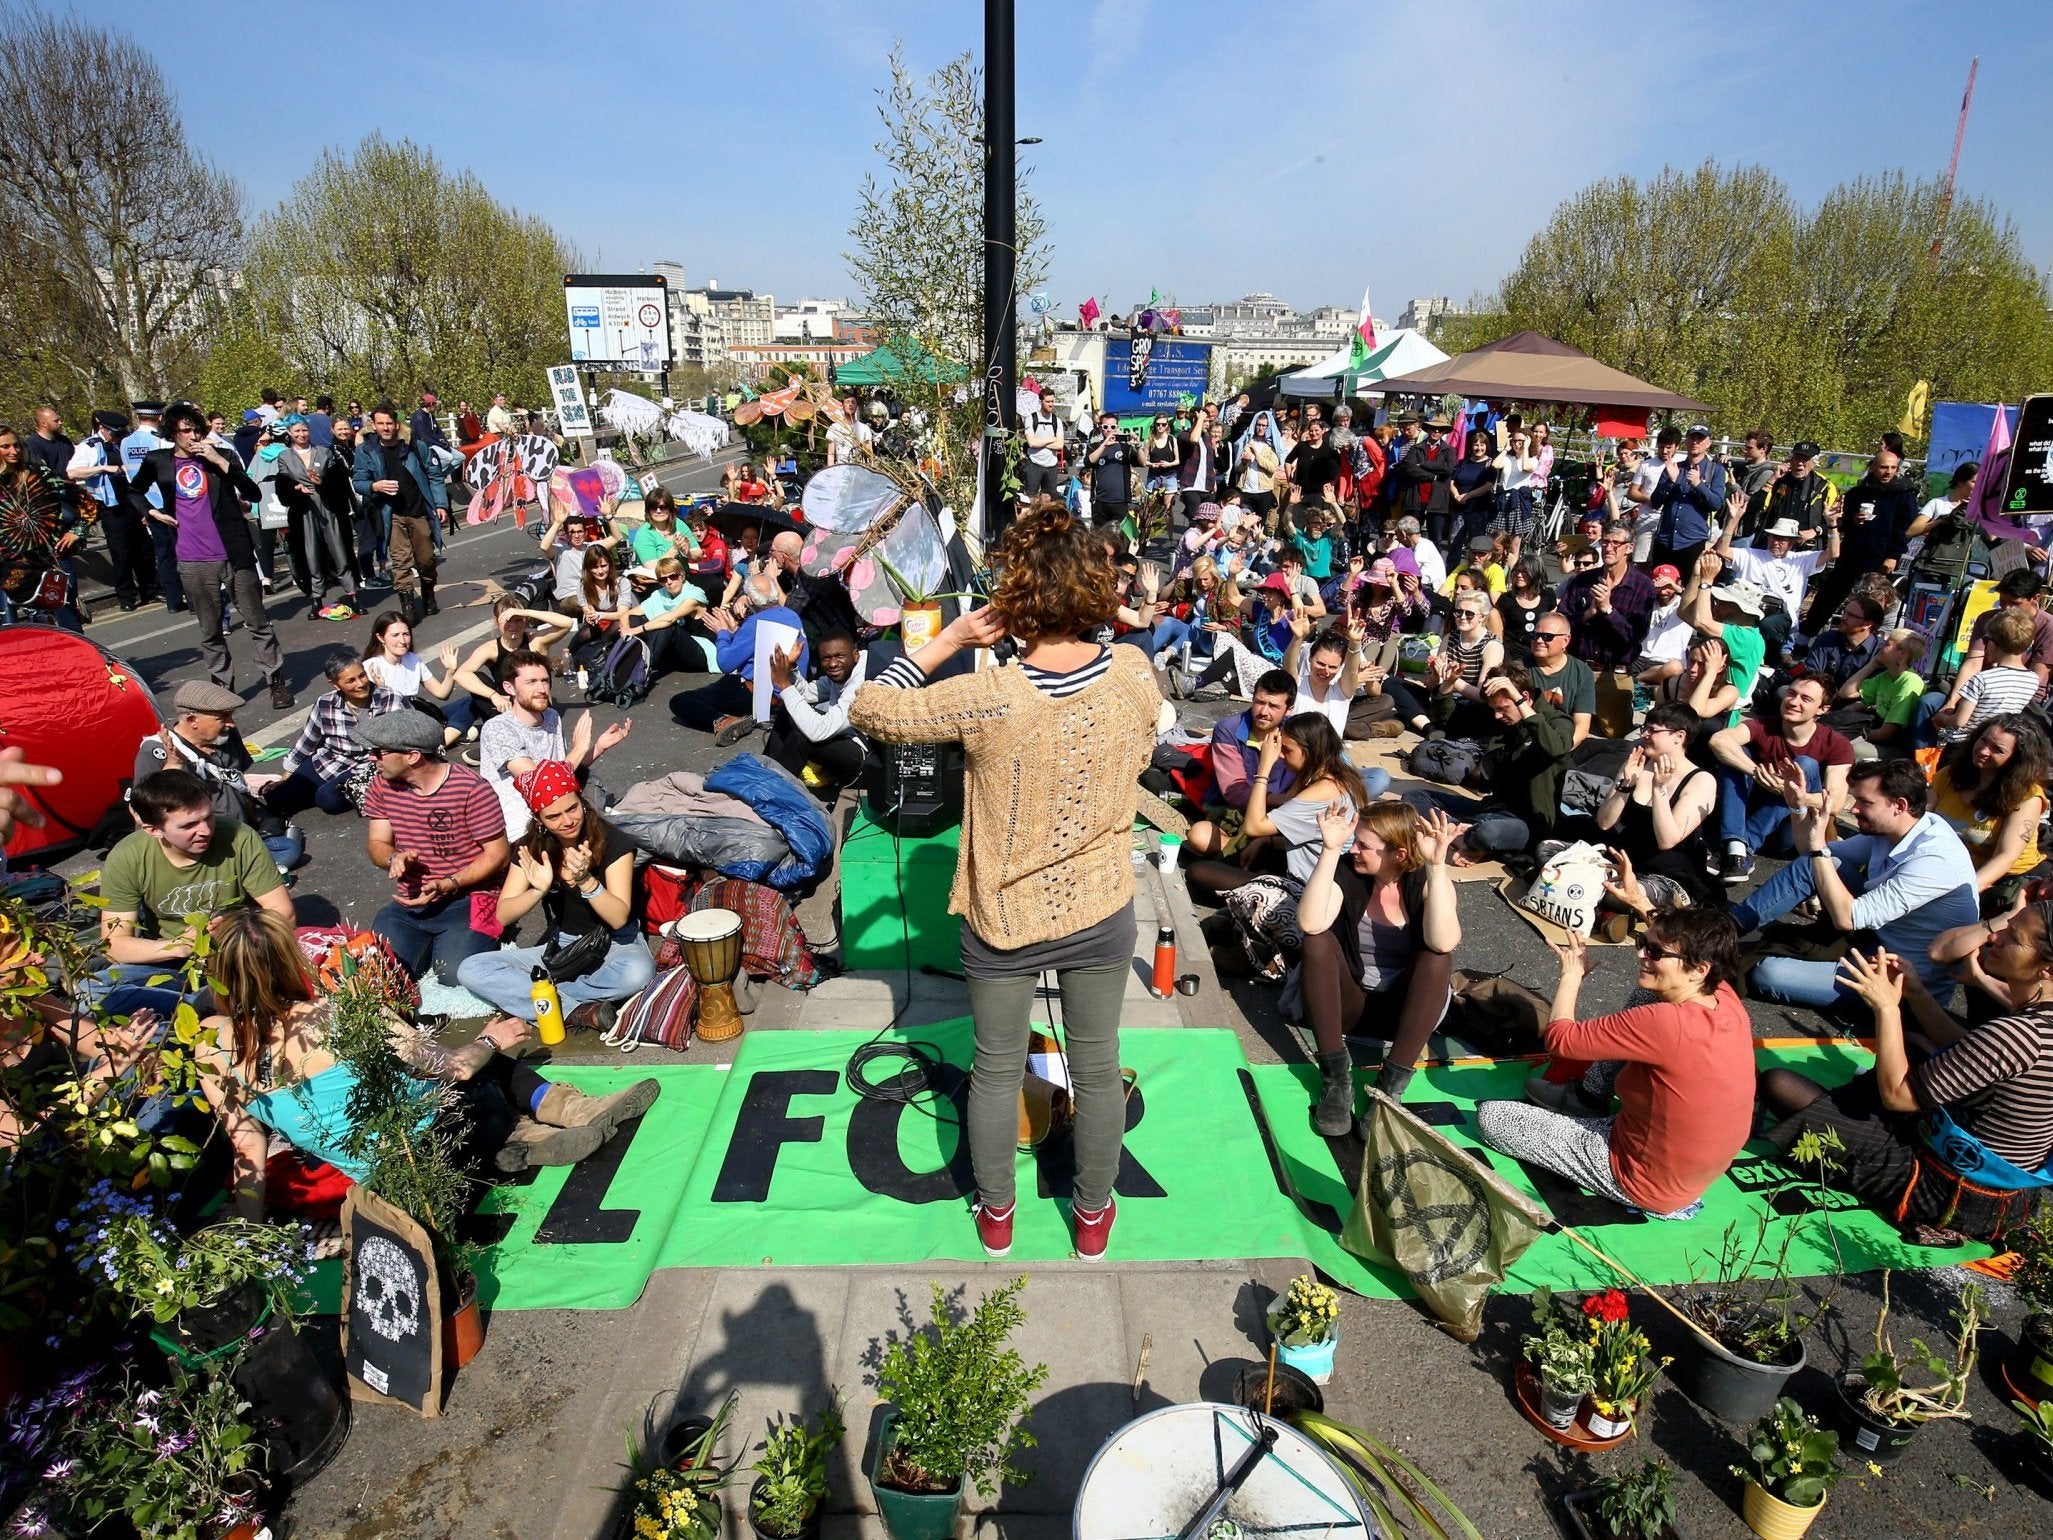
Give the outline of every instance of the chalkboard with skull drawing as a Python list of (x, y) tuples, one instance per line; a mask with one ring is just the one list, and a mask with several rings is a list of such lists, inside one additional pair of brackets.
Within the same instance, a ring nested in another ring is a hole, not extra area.
[(345, 1237), (343, 1290), (341, 1306), (343, 1352), (352, 1399), (403, 1403), (426, 1416), (439, 1416), (442, 1393), (441, 1297), (431, 1238), (425, 1230), (402, 1211), (358, 1186), (349, 1191), (340, 1214)]

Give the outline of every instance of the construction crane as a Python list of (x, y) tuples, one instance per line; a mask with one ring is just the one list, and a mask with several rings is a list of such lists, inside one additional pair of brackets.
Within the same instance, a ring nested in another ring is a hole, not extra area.
[(1930, 253), (1930, 260), (1936, 266), (1940, 258), (1949, 222), (1961, 152), (1978, 71), (1979, 59), (1976, 55), (1972, 60), (1960, 108), (1955, 137), (1939, 213), (1939, 222)]

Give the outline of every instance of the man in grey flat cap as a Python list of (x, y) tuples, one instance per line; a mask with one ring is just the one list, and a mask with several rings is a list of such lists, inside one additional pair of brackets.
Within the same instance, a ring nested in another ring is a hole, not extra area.
[(266, 793), (283, 778), (272, 775), (249, 775), (254, 760), (235, 725), (235, 715), (244, 703), (238, 694), (208, 680), (182, 682), (173, 692), (170, 725), (138, 745), (132, 781), (166, 768), (185, 769), (207, 784), (217, 816), (250, 825), (259, 835), (283, 874), (304, 857), (305, 843), (301, 831), (267, 803)]

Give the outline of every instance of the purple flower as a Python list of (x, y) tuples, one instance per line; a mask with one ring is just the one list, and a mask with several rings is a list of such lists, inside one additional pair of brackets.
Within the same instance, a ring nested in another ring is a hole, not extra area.
[(191, 1447), (197, 1436), (188, 1432), (162, 1438), (157, 1446), (157, 1452), (161, 1457), (172, 1457), (181, 1454)]
[(43, 1479), (52, 1482), (61, 1482), (69, 1480), (79, 1470), (79, 1462), (71, 1457), (54, 1461), (43, 1472)]
[(160, 1434), (161, 1430), (158, 1419), (146, 1412), (138, 1414), (134, 1421), (133, 1426), (145, 1430), (153, 1436)]
[(39, 1537), (53, 1534), (43, 1509), (32, 1505), (23, 1507), (16, 1515), (12, 1527), (12, 1534), (18, 1537)]

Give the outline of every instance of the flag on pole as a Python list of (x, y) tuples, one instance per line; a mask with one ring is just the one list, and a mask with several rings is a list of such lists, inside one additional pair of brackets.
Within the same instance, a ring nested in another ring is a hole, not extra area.
[(1100, 314), (1100, 308), (1095, 296), (1087, 298), (1079, 308), (1078, 316), (1080, 326), (1087, 330), (1093, 327)]
[(1366, 366), (1368, 360), (1377, 347), (1368, 289), (1365, 285), (1356, 329), (1350, 339), (1350, 353), (1347, 367), (1348, 385), (1352, 389), (1353, 376)]
[(2031, 539), (2032, 532), (2004, 516), (2002, 502), (2012, 449), (2012, 437), (2007, 406), (1997, 403), (1969, 507), (1970, 513), (1992, 539)]

